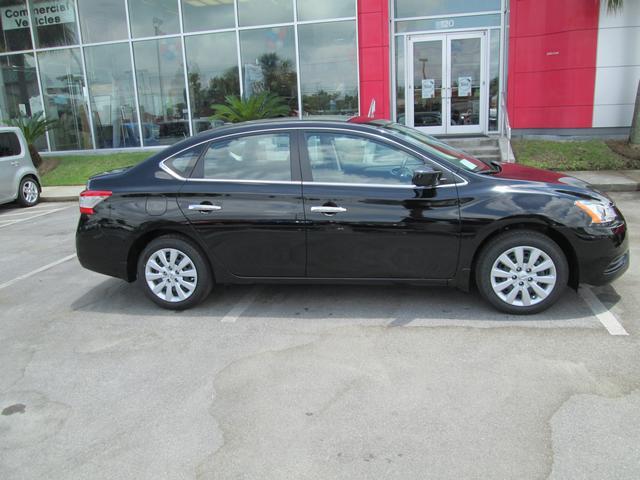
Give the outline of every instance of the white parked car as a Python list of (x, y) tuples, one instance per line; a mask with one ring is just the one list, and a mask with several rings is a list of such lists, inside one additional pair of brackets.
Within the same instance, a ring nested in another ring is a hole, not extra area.
[(37, 170), (34, 166), (22, 131), (16, 127), (0, 126), (0, 204), (16, 201), (23, 207), (30, 207), (36, 205), (40, 199), (41, 183)]

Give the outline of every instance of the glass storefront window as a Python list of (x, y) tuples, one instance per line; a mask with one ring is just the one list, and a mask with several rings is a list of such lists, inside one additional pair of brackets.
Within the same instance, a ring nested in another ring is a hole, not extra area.
[(405, 113), (406, 110), (405, 105), (405, 36), (397, 36), (395, 40), (396, 70), (396, 122), (403, 124), (406, 124)]
[(81, 0), (78, 6), (83, 42), (88, 43), (123, 40), (127, 38), (127, 31), (125, 5), (124, 0)]
[(501, 0), (395, 0), (395, 18), (401, 18), (446, 15), (480, 12), (491, 11), (500, 11), (501, 7)]
[(282, 97), (288, 104), (294, 116), (297, 109), (297, 71), (295, 57), (295, 44), (293, 27), (272, 28), (240, 31), (240, 44), (243, 78), (243, 93), (246, 98), (259, 92), (267, 91)]
[[(185, 39), (185, 44), (193, 127), (194, 134), (216, 126), (209, 118), (214, 112), (211, 106), (217, 103), (224, 103), (226, 95), (239, 95), (240, 93), (235, 31), (220, 33), (192, 36)], [(209, 54), (213, 49), (217, 52), (216, 56)]]
[(186, 137), (189, 133), (183, 60), (181, 46), (181, 41), (178, 37), (164, 39), (143, 41), (133, 43), (140, 112), (140, 120), (142, 124), (144, 146), (161, 145), (171, 144)]
[(182, 8), (184, 28), (185, 32), (223, 29), (235, 27), (235, 17), (233, 0), (222, 1), (218, 3), (204, 2), (200, 0), (181, 0)]
[(0, 37), (0, 51), (4, 52), (9, 51), (27, 50), (32, 48), (31, 36), (29, 26), (28, 12), (25, 0), (0, 0), (0, 11), (1, 21), (0, 25), (2, 30)]
[(310, 24), (300, 25), (298, 29), (300, 64), (301, 91), (303, 104), (303, 115), (339, 115), (352, 116), (358, 113), (358, 100), (356, 28), (354, 21), (347, 21), (319, 24)]
[[(30, 117), (43, 110), (37, 79), (34, 54), (18, 54), (0, 57), (0, 119), (4, 120), (13, 119), (23, 116)], [(36, 144), (38, 149), (46, 149), (46, 139), (43, 135)]]
[(297, 4), (298, 20), (303, 21), (320, 20), (324, 19), (352, 17), (356, 15), (356, 11), (355, 0), (297, 0)]
[(170, 144), (189, 135), (217, 126), (212, 105), (225, 102), (225, 96), (242, 94), (247, 97), (264, 92), (275, 94), (286, 102), (291, 116), (347, 116), (357, 114), (359, 107), (356, 10), (356, 0), (0, 0), (0, 119), (34, 115), (40, 111), (59, 123), (40, 147), (54, 150), (72, 150), (139, 147)]
[(88, 47), (84, 49), (87, 75), (96, 148), (120, 148), (140, 146), (140, 141), (133, 83), (133, 75), (128, 44), (124, 43)]
[(178, 4), (177, 0), (129, 0), (129, 14), (131, 25), (132, 37), (147, 37), (174, 34), (179, 32), (179, 19)]
[(34, 54), (17, 54), (13, 55), (0, 57), (0, 119), (8, 119), (23, 116), (31, 116), (43, 109), (38, 86), (36, 72)]
[(52, 150), (70, 150), (91, 149), (92, 145), (86, 101), (83, 93), (85, 87), (81, 64), (80, 49), (63, 49), (38, 53), (38, 59), (44, 99), (45, 111), (47, 118), (57, 120), (57, 126), (49, 132), (49, 136)]
[(446, 30), (463, 28), (490, 27), (500, 26), (501, 18), (499, 14), (492, 14), (488, 15), (468, 16), (450, 18), (396, 21), (396, 33), (416, 32), (438, 30)]
[(242, 0), (238, 2), (239, 26), (246, 26), (266, 25), (291, 22), (293, 21), (293, 2), (290, 0)]
[(54, 1), (50, 0), (31, 0), (32, 20), (36, 27), (34, 34), (36, 41), (37, 47), (41, 48), (74, 45), (78, 43), (78, 38), (75, 8), (75, 0)]
[(489, 131), (495, 131), (499, 129), (500, 103), (500, 30), (495, 29), (490, 31), (490, 49), (489, 53), (490, 57), (489, 74)]

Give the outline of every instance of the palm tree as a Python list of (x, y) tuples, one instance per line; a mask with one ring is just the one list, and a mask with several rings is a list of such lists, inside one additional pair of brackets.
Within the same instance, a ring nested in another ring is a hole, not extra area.
[(289, 107), (281, 97), (267, 92), (263, 92), (244, 99), (234, 95), (225, 97), (226, 104), (216, 104), (211, 106), (215, 113), (212, 118), (231, 123), (237, 123), (246, 121), (287, 116), (290, 111)]
[(623, 4), (623, 0), (607, 0), (607, 7), (610, 12), (615, 12), (622, 8)]
[(44, 113), (40, 111), (30, 117), (22, 116), (4, 121), (7, 125), (17, 127), (21, 129), (24, 135), (34, 165), (37, 169), (42, 163), (42, 159), (35, 145), (38, 139), (45, 135), (46, 132), (57, 126), (57, 120), (48, 120), (44, 118)]
[[(629, 138), (629, 144), (633, 146), (640, 147), (640, 82), (639, 80), (636, 96), (635, 106), (632, 121)], [(607, 7), (609, 12), (617, 12), (621, 10), (625, 0), (607, 0)]]

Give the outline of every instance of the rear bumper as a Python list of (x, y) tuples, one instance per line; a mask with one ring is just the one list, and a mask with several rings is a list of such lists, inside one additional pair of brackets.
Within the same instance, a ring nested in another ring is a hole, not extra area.
[(126, 280), (128, 280), (127, 263), (127, 254), (128, 250), (123, 240), (117, 236), (105, 234), (105, 228), (98, 222), (90, 218), (82, 213), (76, 233), (76, 249), (79, 262), (86, 269), (102, 274)]

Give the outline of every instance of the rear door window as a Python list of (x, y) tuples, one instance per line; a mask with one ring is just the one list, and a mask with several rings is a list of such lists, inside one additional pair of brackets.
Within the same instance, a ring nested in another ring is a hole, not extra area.
[(278, 133), (251, 135), (213, 142), (204, 154), (196, 173), (196, 177), (213, 180), (292, 181), (291, 166), (291, 142), (289, 133)]
[(0, 135), (0, 157), (4, 157), (15, 156), (20, 155), (22, 150), (21, 147), (20, 142), (16, 134), (12, 132), (2, 132)]

